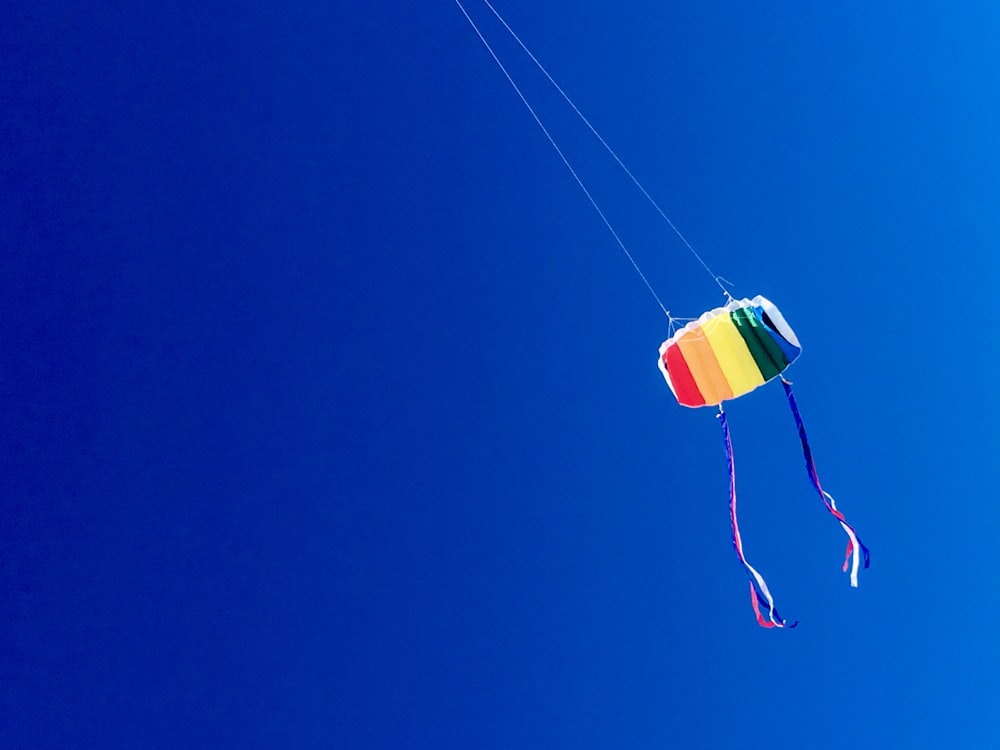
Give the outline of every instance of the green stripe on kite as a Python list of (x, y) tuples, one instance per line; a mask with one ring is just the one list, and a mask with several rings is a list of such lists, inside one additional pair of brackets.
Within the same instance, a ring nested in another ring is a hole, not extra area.
[(765, 381), (772, 379), (788, 366), (789, 362), (780, 347), (773, 339), (765, 327), (761, 325), (753, 311), (746, 308), (738, 308), (730, 313), (733, 322), (743, 339)]

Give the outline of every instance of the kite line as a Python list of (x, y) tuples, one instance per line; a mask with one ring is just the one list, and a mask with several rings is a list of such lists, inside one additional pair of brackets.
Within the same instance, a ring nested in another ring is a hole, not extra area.
[[(482, 1), (595, 137), (709, 275), (730, 302), (734, 299), (724, 284), (725, 279), (715, 273), (618, 155), (569, 96), (490, 2)], [(608, 229), (662, 310), (672, 322), (673, 318), (667, 310), (616, 231), (545, 125), (466, 9), (460, 0), (454, 1), (541, 130)]]
[(482, 0), (528, 56), (621, 168), (657, 212), (718, 285), (725, 295), (731, 299), (729, 292), (723, 284), (724, 280), (713, 271), (654, 199), (617, 154), (546, 69), (488, 0)]
[(459, 0), (454, 0), (485, 47), (501, 70), (552, 146), (612, 235), (626, 256), (665, 315), (670, 318), (669, 313), (643, 272), (599, 205), (554, 139), (540, 118), (469, 14)]

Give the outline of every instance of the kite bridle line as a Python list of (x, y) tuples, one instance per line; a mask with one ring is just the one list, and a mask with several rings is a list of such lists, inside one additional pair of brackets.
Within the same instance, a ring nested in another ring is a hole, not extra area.
[[(615, 229), (534, 109), (460, 0), (454, 1), (539, 127), (620, 247), (665, 315), (672, 321), (671, 316)], [(487, 0), (482, 0), (556, 89), (633, 182), (720, 288), (730, 303), (733, 297), (723, 283), (722, 277), (715, 274), (648, 192), (569, 97), (494, 8)]]

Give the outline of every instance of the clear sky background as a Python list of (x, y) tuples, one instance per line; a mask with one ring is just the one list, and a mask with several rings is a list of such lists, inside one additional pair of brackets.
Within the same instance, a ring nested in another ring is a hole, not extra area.
[[(339, 3), (6, 3), (0, 13), (0, 728), (4, 747), (585, 748), (986, 748), (1000, 744), (996, 502), (993, 292), (1000, 225), (1000, 13), (993, 3), (637, 3), (496, 1), (501, 11), (738, 297), (763, 293), (779, 305), (805, 345), (792, 377), (823, 479), (873, 552), (857, 591), (840, 571), (845, 537), (811, 491), (781, 387), (771, 384), (730, 406), (746, 550), (797, 630), (767, 631), (756, 626), (730, 539), (724, 452), (713, 411), (677, 407), (655, 364), (667, 321), (452, 2)], [(671, 311), (691, 317), (722, 302), (722, 294), (476, 0), (467, 1)]]

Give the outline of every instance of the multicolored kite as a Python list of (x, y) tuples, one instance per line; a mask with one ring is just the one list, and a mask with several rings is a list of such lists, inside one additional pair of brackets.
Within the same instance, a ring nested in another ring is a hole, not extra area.
[[(482, 1), (653, 207), (728, 299), (728, 305), (707, 312), (672, 335), (660, 347), (660, 369), (679, 403), (688, 407), (718, 406), (729, 467), (732, 534), (734, 547), (750, 578), (751, 599), (759, 624), (765, 627), (793, 627), (798, 623), (785, 621), (776, 612), (773, 599), (762, 576), (745, 559), (737, 521), (734, 465), (730, 435), (722, 403), (747, 393), (780, 376), (796, 422), (810, 480), (829, 512), (837, 519), (849, 537), (844, 569), (850, 567), (851, 585), (857, 587), (859, 566), (869, 566), (869, 554), (830, 496), (821, 487), (791, 387), (781, 373), (797, 358), (802, 347), (777, 308), (762, 296), (737, 301), (731, 297), (722, 277), (714, 272), (602, 136), (488, 0)], [(654, 300), (667, 317), (673, 330), (674, 321), (650, 282), (593, 195), (488, 40), (460, 0), (455, 3), (621, 249)], [(761, 605), (767, 608), (767, 618), (762, 614)]]
[[(737, 520), (735, 474), (731, 438), (722, 402), (742, 396), (775, 378), (780, 378), (796, 423), (810, 481), (831, 514), (837, 519), (849, 538), (843, 569), (850, 570), (851, 585), (857, 588), (859, 567), (869, 568), (869, 552), (837, 507), (833, 497), (822, 489), (790, 382), (781, 373), (799, 356), (801, 345), (777, 307), (764, 297), (758, 295), (752, 299), (731, 300), (725, 306), (713, 309), (678, 330), (660, 346), (659, 367), (668, 385), (680, 404), (688, 407), (718, 406), (728, 464), (730, 484), (730, 513), (733, 545), (748, 574), (752, 604), (759, 624), (764, 627), (794, 627), (798, 622), (789, 622), (778, 616), (773, 598), (762, 576), (746, 559)], [(767, 618), (762, 611), (761, 606), (767, 608)]]

